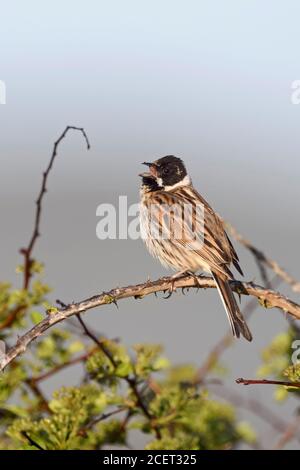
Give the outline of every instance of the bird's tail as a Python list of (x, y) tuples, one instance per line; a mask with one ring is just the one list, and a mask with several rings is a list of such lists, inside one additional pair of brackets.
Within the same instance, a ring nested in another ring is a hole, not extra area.
[(231, 327), (233, 335), (238, 338), (240, 337), (240, 332), (248, 341), (252, 341), (252, 335), (248, 327), (238, 306), (230, 286), (227, 280), (224, 280), (214, 273), (212, 273), (219, 293), (226, 311)]

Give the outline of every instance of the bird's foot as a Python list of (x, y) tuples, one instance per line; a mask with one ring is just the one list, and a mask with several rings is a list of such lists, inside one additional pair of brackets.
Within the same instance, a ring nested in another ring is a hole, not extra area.
[(168, 293), (166, 297), (163, 298), (166, 299), (167, 299), (171, 297), (171, 296), (176, 290), (175, 282), (180, 278), (183, 278), (190, 274), (185, 270), (176, 273), (171, 277), (171, 281), (168, 277), (167, 279), (172, 282), (168, 290)]
[(164, 298), (163, 296), (164, 299), (169, 299), (176, 290), (176, 286), (175, 285), (176, 278), (171, 278), (171, 284), (167, 291), (166, 290), (167, 294)]

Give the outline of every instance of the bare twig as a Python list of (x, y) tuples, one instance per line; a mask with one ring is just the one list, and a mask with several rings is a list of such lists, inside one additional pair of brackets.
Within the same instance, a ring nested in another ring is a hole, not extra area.
[(116, 367), (117, 365), (111, 352), (105, 347), (104, 340), (99, 340), (94, 334), (86, 325), (79, 314), (78, 313), (77, 317), (84, 331), (84, 332), (97, 346), (108, 358), (113, 366)]
[(262, 380), (256, 379), (248, 379), (238, 378), (237, 380), (236, 378), (236, 383), (246, 385), (281, 385), (285, 386), (292, 387), (300, 388), (300, 383), (298, 382), (280, 381), (274, 380), (260, 379)]
[(66, 137), (67, 133), (71, 130), (75, 130), (81, 132), (86, 142), (87, 149), (90, 149), (90, 144), (84, 128), (81, 128), (73, 126), (67, 126), (59, 138), (55, 141), (50, 161), (45, 172), (43, 174), (42, 183), (41, 188), (36, 201), (36, 206), (35, 219), (33, 231), (31, 238), (27, 247), (20, 250), (21, 253), (24, 257), (24, 271), (23, 288), (28, 289), (31, 277), (31, 266), (33, 261), (31, 257), (37, 239), (40, 235), (40, 225), (42, 206), (43, 198), (47, 191), (47, 181), (55, 159), (57, 155), (58, 148), (62, 140)]
[(193, 382), (194, 385), (198, 385), (201, 384), (207, 375), (213, 368), (217, 363), (220, 357), (229, 346), (233, 344), (234, 339), (231, 333), (226, 333), (218, 342), (209, 352), (206, 358), (203, 363), (198, 369), (195, 375)]
[(22, 315), (25, 310), (26, 310), (27, 306), (23, 305), (18, 305), (12, 309), (8, 314), (4, 320), (0, 323), (0, 331), (11, 326), (18, 317)]
[(25, 382), (26, 384), (34, 395), (38, 398), (40, 406), (41, 409), (46, 411), (48, 412), (50, 411), (47, 399), (46, 399), (39, 386), (39, 385), (32, 380), (30, 379), (26, 379)]
[[(230, 224), (226, 222), (226, 227), (232, 236), (253, 254), (257, 261), (259, 265), (263, 263), (271, 269), (276, 274), (283, 279), (283, 281), (290, 285), (294, 292), (300, 292), (300, 282), (294, 278), (281, 267), (277, 262), (272, 259), (268, 257), (260, 250), (253, 245), (250, 241), (245, 238)], [(261, 272), (262, 276), (265, 275)]]
[[(86, 142), (87, 149), (90, 149), (90, 145), (85, 129), (74, 126), (67, 126), (63, 132), (54, 144), (52, 154), (48, 166), (43, 174), (41, 187), (36, 202), (36, 208), (33, 231), (27, 247), (20, 249), (20, 253), (24, 256), (23, 275), (23, 288), (27, 290), (29, 286), (32, 275), (31, 269), (33, 261), (32, 255), (37, 239), (40, 235), (40, 226), (42, 210), (42, 205), (43, 199), (47, 191), (47, 181), (57, 155), (58, 148), (61, 142), (70, 130), (75, 130), (81, 132)], [(26, 305), (18, 305), (10, 312), (2, 323), (0, 323), (0, 331), (11, 326), (17, 318), (25, 312), (27, 307)]]
[(30, 379), (29, 378), (30, 383), (34, 384), (38, 384), (40, 382), (48, 379), (57, 373), (66, 368), (80, 363), (85, 361), (95, 352), (96, 348), (92, 348), (91, 350), (75, 358), (71, 359), (68, 361), (53, 367), (53, 368), (46, 372)]
[(46, 450), (42, 447), (36, 442), (32, 439), (26, 431), (22, 431), (23, 436), (27, 439), (30, 444), (35, 447), (39, 450)]
[(131, 409), (129, 409), (126, 414), (124, 418), (121, 423), (120, 430), (122, 432), (124, 432), (131, 418), (134, 414), (133, 410)]
[(272, 285), (269, 279), (268, 274), (266, 267), (266, 265), (257, 257), (255, 257), (256, 263), (258, 267), (263, 284), (264, 287), (271, 289), (272, 287)]
[(84, 435), (86, 432), (87, 431), (100, 422), (109, 418), (113, 416), (123, 412), (127, 410), (127, 408), (125, 407), (120, 407), (110, 412), (104, 413), (98, 417), (89, 422), (85, 427), (80, 430), (79, 434), (80, 434)]
[[(153, 293), (167, 291), (173, 286), (177, 288), (215, 288), (215, 284), (213, 279), (208, 277), (201, 277), (196, 280), (193, 276), (187, 276), (175, 281), (170, 277), (162, 278), (152, 282), (148, 281), (144, 283), (125, 287), (112, 289), (109, 293), (105, 292), (80, 302), (71, 304), (66, 308), (58, 309), (54, 313), (52, 309), (44, 320), (43, 320), (22, 336), (18, 340), (15, 346), (9, 349), (6, 355), (3, 355), (0, 361), (0, 370), (2, 370), (14, 359), (21, 354), (25, 352), (30, 343), (45, 333), (50, 328), (54, 325), (70, 317), (84, 312), (90, 309), (109, 304), (114, 303), (122, 299), (133, 297), (140, 298)], [(236, 292), (247, 295), (251, 295), (259, 299), (262, 304), (268, 307), (273, 307), (280, 308), (294, 317), (300, 320), (300, 306), (279, 293), (268, 289), (265, 289), (251, 282), (250, 283), (235, 281), (231, 281), (231, 288)]]
[(229, 401), (235, 406), (249, 411), (267, 423), (275, 430), (281, 433), (285, 431), (288, 425), (285, 421), (280, 418), (270, 409), (265, 405), (256, 399), (252, 398), (246, 397), (226, 388), (223, 384), (221, 388), (214, 385), (211, 387), (209, 387), (215, 394)]
[[(220, 358), (220, 356), (234, 343), (234, 338), (230, 332), (224, 335), (215, 345), (209, 352), (205, 360), (202, 365), (198, 369), (194, 381), (195, 384), (200, 384), (211, 370), (216, 364)], [(257, 298), (252, 298), (246, 305), (243, 311), (243, 315), (246, 320), (249, 320), (250, 317), (254, 312), (258, 306)], [(271, 281), (271, 283), (274, 287), (280, 285), (281, 279), (276, 275)]]
[[(131, 389), (136, 399), (138, 407), (140, 408), (145, 416), (151, 423), (158, 439), (160, 439), (161, 436), (159, 428), (154, 424), (155, 417), (151, 414), (146, 405), (144, 401), (143, 397), (138, 388), (137, 380), (135, 376), (130, 377), (129, 375), (122, 377), (127, 383)], [(116, 368), (117, 364), (113, 356), (109, 350), (105, 346), (102, 341), (99, 341), (97, 337), (93, 334), (82, 319), (79, 313), (77, 317), (84, 330), (85, 334), (91, 338), (92, 340), (98, 347), (106, 356), (114, 367)]]

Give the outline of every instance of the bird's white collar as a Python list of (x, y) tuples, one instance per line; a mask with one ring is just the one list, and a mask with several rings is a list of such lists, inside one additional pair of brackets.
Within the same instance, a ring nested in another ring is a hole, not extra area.
[[(191, 179), (189, 175), (186, 175), (183, 179), (177, 183), (173, 184), (175, 185), (165, 186), (163, 187), (165, 191), (171, 191), (179, 187), (187, 186), (191, 184)], [(160, 185), (158, 186), (162, 186), (162, 180), (161, 178), (157, 178), (157, 183)]]

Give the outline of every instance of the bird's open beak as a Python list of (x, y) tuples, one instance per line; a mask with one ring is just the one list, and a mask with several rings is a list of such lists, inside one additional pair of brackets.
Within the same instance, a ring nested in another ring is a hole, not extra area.
[(144, 172), (138, 175), (141, 177), (151, 178), (155, 178), (157, 175), (157, 168), (155, 164), (150, 162), (144, 162), (141, 164), (148, 166), (149, 168), (149, 172)]

